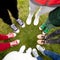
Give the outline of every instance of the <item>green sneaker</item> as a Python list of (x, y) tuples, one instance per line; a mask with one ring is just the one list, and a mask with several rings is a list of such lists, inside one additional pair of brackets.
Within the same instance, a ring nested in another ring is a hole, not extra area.
[(46, 24), (42, 24), (39, 28), (39, 30), (44, 30), (46, 28)]
[(46, 34), (50, 31), (49, 30), (47, 27), (46, 29), (42, 31)]

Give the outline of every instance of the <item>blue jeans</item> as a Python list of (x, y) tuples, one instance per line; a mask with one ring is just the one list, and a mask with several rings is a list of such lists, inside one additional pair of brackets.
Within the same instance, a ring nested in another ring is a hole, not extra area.
[(37, 60), (43, 60), (43, 57), (42, 59), (39, 55), (37, 58)]
[(44, 54), (50, 57), (51, 58), (53, 59), (51, 60), (60, 60), (60, 55), (57, 54), (51, 51), (46, 50), (45, 49)]

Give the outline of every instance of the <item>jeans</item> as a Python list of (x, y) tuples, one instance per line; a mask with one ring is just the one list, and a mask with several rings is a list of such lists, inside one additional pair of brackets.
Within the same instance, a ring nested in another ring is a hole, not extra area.
[(43, 57), (42, 59), (39, 55), (37, 58), (37, 60), (43, 60)]
[(51, 60), (60, 60), (60, 55), (58, 55), (58, 54), (48, 50), (45, 50), (44, 53), (46, 55), (51, 58), (53, 59)]

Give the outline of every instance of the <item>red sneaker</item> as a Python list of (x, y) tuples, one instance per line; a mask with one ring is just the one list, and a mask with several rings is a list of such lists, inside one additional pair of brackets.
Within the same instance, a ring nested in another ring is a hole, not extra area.
[(12, 47), (18, 45), (20, 42), (20, 40), (16, 40), (11, 42), (10, 43), (11, 48)]
[(7, 34), (8, 38), (14, 38), (16, 35), (16, 33), (11, 33)]

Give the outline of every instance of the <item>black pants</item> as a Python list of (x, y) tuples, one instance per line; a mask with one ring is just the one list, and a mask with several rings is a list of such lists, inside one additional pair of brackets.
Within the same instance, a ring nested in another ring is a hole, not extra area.
[(54, 44), (60, 44), (60, 37), (55, 39), (52, 39), (55, 37), (59, 35), (60, 35), (60, 29), (58, 30), (57, 30), (47, 36), (46, 39), (47, 43)]
[(17, 4), (17, 0), (0, 0), (0, 18), (2, 18), (5, 23), (9, 25), (13, 24), (12, 23), (11, 19), (10, 18), (8, 10), (11, 12), (12, 16), (16, 19), (18, 19), (18, 13)]

